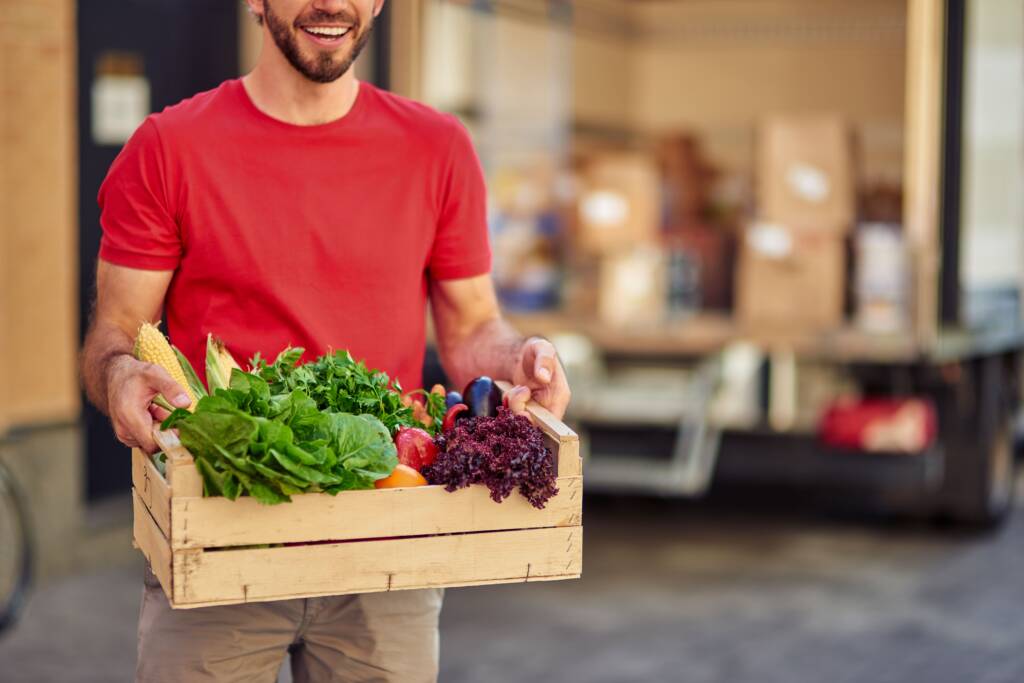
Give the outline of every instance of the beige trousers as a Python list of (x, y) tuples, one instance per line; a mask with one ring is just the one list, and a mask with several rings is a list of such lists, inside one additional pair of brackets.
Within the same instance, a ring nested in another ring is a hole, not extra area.
[(135, 680), (139, 683), (274, 683), (286, 653), (290, 652), (294, 683), (332, 682), (361, 683), (431, 683), (437, 681), (439, 653), (438, 619), (443, 597), (443, 588), (289, 600), (177, 610), (171, 609), (160, 585), (147, 566), (138, 629), (138, 660)]

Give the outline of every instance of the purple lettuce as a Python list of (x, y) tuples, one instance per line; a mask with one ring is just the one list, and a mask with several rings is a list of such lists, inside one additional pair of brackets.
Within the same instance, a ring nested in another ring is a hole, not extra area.
[(526, 418), (501, 408), (497, 417), (474, 417), (459, 422), (448, 432), (435, 438), (439, 454), (433, 464), (423, 469), (422, 473), (430, 484), (444, 485), (449, 492), (478, 483), (485, 484), (490, 490), (494, 502), (502, 502), (516, 488), (535, 508), (543, 508), (547, 501), (557, 493), (554, 458), (543, 442), (542, 433)]

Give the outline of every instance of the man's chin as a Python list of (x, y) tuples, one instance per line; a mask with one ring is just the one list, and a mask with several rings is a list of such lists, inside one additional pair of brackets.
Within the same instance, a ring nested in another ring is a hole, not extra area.
[(319, 83), (329, 83), (338, 79), (348, 71), (345, 56), (335, 55), (325, 51), (317, 55), (301, 54), (298, 60), (289, 58), (293, 68), (308, 80)]

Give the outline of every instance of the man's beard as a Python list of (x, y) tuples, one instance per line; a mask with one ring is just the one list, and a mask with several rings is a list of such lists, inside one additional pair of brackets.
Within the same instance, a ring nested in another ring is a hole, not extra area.
[(325, 51), (312, 58), (304, 57), (300, 50), (296, 33), (302, 29), (297, 26), (290, 26), (272, 11), (269, 0), (264, 0), (264, 19), (276, 44), (294, 69), (311, 81), (319, 83), (329, 83), (335, 81), (348, 71), (368, 41), (372, 28), (372, 21), (364, 28), (359, 24), (355, 17), (349, 14), (336, 14), (316, 13), (302, 20), (311, 23), (343, 23), (352, 25), (351, 31), (358, 31), (351, 49), (347, 55), (339, 61), (335, 61), (334, 55)]

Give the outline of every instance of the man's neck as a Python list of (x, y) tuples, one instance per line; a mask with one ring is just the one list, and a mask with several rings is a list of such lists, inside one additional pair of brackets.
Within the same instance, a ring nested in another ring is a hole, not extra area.
[(272, 118), (295, 125), (316, 125), (330, 122), (344, 117), (352, 108), (358, 93), (358, 85), (353, 68), (332, 83), (316, 83), (307, 79), (294, 69), (275, 48), (265, 45), (260, 58), (253, 70), (241, 79), (247, 93), (256, 107)]

